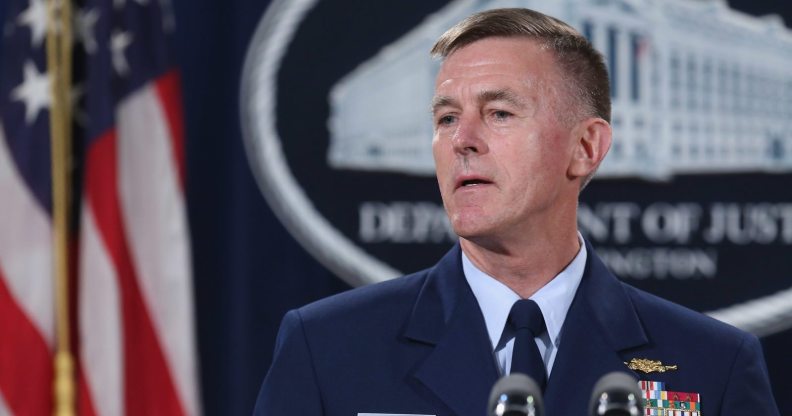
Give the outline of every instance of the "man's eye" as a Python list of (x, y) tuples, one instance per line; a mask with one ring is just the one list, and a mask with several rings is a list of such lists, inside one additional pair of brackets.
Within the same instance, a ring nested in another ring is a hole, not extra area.
[(437, 124), (440, 125), (449, 125), (454, 123), (456, 119), (456, 117), (452, 115), (445, 115), (441, 117), (438, 120)]
[(501, 110), (497, 110), (492, 113), (494, 118), (497, 120), (505, 120), (509, 118), (512, 114), (506, 111)]

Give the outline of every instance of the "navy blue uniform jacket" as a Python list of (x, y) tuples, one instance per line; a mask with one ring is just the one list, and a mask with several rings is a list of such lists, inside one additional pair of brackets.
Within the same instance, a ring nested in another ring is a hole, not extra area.
[[(499, 375), (482, 314), (462, 271), (460, 249), (457, 244), (435, 267), (407, 276), (345, 292), (292, 311), (284, 317), (276, 344), (273, 362), (260, 391), (254, 413), (258, 415), (311, 415), (354, 416), (361, 413), (485, 416), (489, 392)], [(759, 342), (756, 337), (622, 283), (613, 276), (589, 247), (585, 272), (562, 329), (561, 342), (545, 392), (546, 415), (587, 415), (591, 389), (600, 376), (615, 370), (630, 372), (624, 363), (633, 358), (648, 358), (679, 367), (676, 371), (649, 374), (633, 373), (639, 379), (665, 382), (668, 391), (700, 393), (702, 415), (777, 415)]]

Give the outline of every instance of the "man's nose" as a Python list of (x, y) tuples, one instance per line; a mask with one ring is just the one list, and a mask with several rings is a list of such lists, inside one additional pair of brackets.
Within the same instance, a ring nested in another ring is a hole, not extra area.
[(481, 154), (488, 152), (488, 147), (484, 135), (484, 126), (481, 120), (477, 117), (462, 117), (460, 118), (458, 127), (453, 137), (452, 142), (455, 152), (462, 155)]

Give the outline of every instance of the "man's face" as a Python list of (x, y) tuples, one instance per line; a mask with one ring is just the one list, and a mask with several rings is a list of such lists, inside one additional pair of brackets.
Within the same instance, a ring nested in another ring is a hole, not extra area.
[(507, 237), (511, 234), (538, 231), (535, 227), (552, 227), (555, 209), (576, 201), (578, 182), (567, 174), (575, 143), (571, 128), (558, 120), (566, 119), (566, 107), (560, 99), (563, 93), (562, 82), (551, 52), (543, 50), (532, 40), (521, 38), (488, 38), (477, 41), (454, 52), (445, 60), (437, 77), (433, 107), (434, 133), (433, 152), (439, 186), (446, 210), (456, 233), (466, 239)]

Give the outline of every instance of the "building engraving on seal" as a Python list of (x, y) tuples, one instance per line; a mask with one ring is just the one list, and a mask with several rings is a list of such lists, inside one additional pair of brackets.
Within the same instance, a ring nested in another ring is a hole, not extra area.
[(613, 107), (612, 123), (616, 140), (598, 175), (604, 178), (638, 177), (658, 181), (680, 174), (701, 174), (752, 172), (779, 173), (792, 171), (792, 33), (777, 16), (754, 17), (730, 9), (724, 0), (564, 0), (552, 2), (533, 0), (458, 0), (449, 4), (340, 80), (331, 91), (329, 127), (331, 138), (327, 158), (331, 167), (341, 169), (397, 172), (423, 176), (435, 175), (430, 143), (432, 131), (428, 108), (439, 63), (428, 58), (427, 53), (436, 38), (453, 23), (479, 10), (501, 7), (529, 7), (564, 20), (578, 29), (604, 54), (610, 72)]

